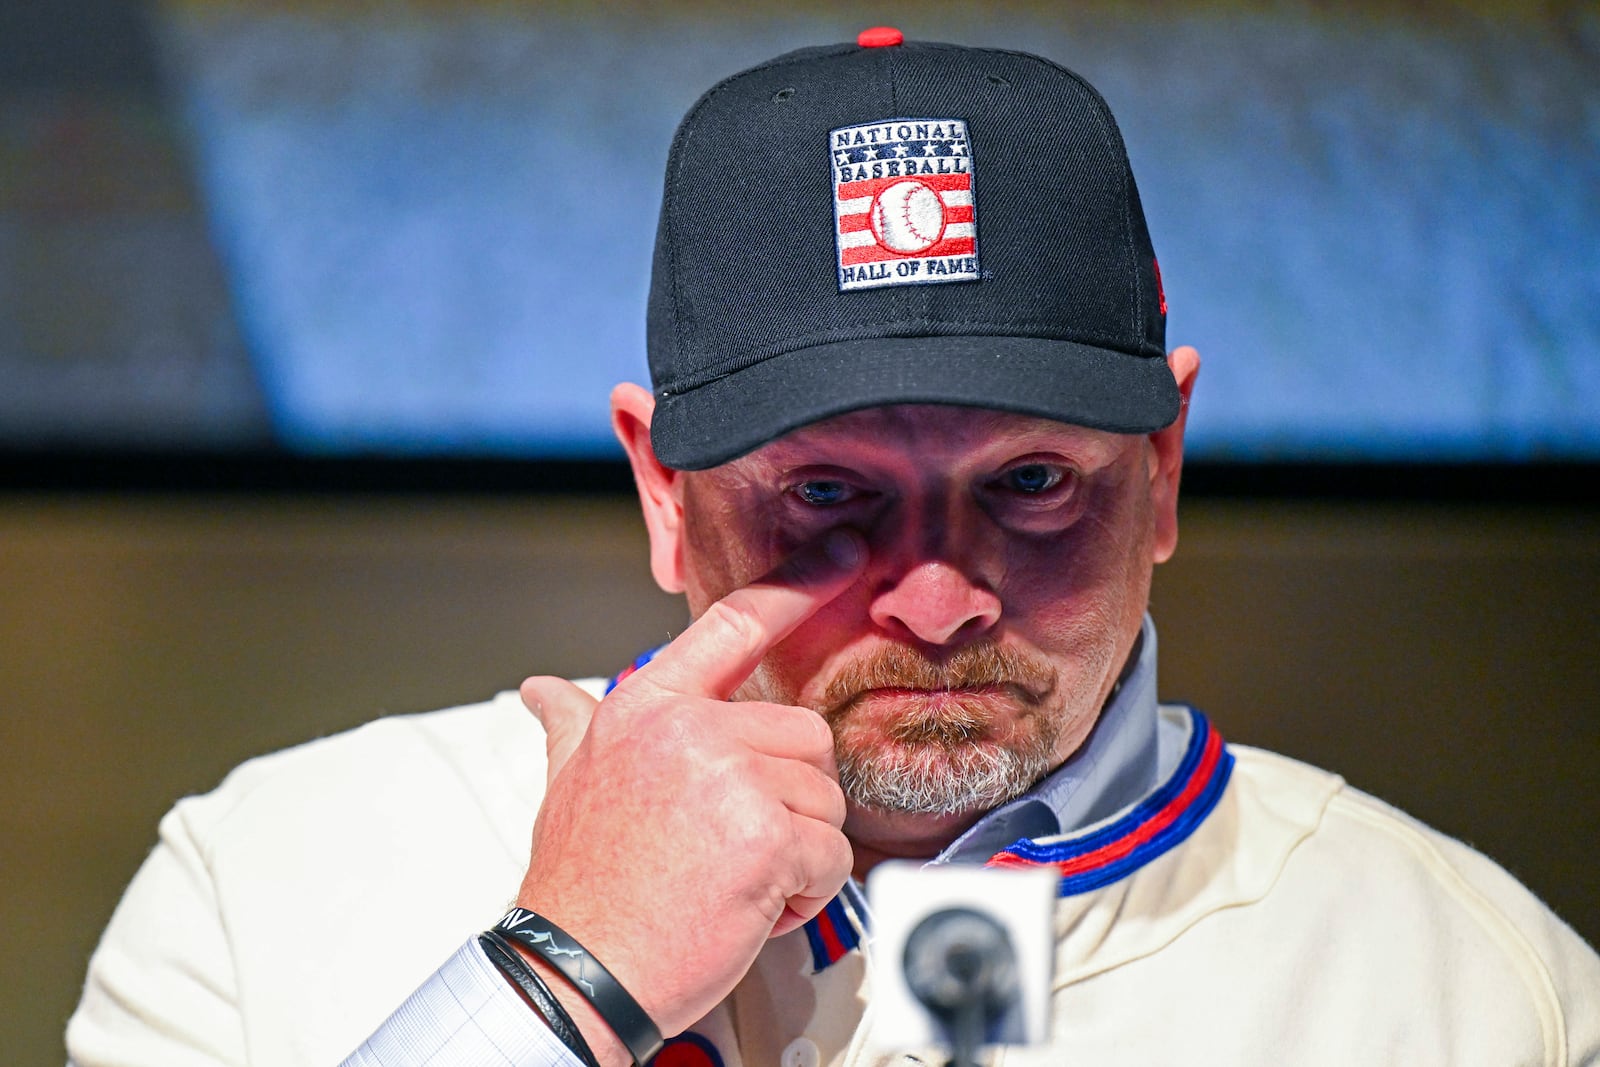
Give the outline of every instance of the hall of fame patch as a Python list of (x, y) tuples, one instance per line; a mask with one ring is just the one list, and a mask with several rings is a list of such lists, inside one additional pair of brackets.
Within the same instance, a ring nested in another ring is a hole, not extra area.
[(843, 291), (898, 285), (976, 280), (979, 276), (970, 146), (965, 121), (948, 119), (893, 119), (835, 129), (829, 133), (836, 222), (838, 286)]

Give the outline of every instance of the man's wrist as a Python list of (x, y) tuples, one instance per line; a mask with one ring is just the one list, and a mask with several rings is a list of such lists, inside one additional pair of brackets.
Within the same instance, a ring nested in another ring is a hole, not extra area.
[(512, 940), (511, 946), (523, 962), (541, 979), (584, 1038), (600, 1067), (630, 1067), (635, 1062), (630, 1052), (592, 1005), (571, 987), (559, 970), (537, 953)]
[(629, 1053), (631, 1062), (640, 1065), (648, 1063), (663, 1045), (661, 1032), (652, 1018), (598, 957), (553, 921), (531, 910), (519, 906), (511, 909), (494, 928), (494, 932), (539, 957), (558, 973), (571, 991), (581, 997)]
[(564, 1007), (554, 996), (546, 982), (521, 956), (515, 944), (495, 930), (488, 930), (478, 936), (479, 947), (505, 978), (519, 991), (530, 1008), (540, 1017), (562, 1044), (581, 1060), (585, 1067), (600, 1067), (590, 1047)]

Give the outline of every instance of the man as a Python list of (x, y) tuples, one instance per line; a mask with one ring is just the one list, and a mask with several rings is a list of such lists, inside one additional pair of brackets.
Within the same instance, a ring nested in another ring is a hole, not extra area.
[(885, 858), (1052, 868), (1059, 877), (1050, 1050), (1003, 1057), (1013, 1063), (1594, 1062), (1600, 1055), (1600, 958), (1488, 860), (1313, 769), (1256, 750), (1228, 749), (1201, 715), (1155, 703), (1156, 634), (1145, 614), (1152, 567), (1174, 552), (1184, 419), (1199, 365), (1192, 348), (1165, 351), (1165, 296), (1121, 138), (1100, 96), (1073, 74), (1030, 55), (905, 42), (880, 28), (851, 45), (797, 51), (719, 84), (683, 120), (670, 155), (650, 300), (652, 393), (624, 384), (612, 394), (613, 423), (635, 471), (658, 584), (686, 595), (695, 623), (615, 686), (531, 678), (517, 698), (373, 725), (243, 766), (213, 795), (180, 803), (99, 947), (67, 1043), (77, 1064), (328, 1064), (496, 1063), (820, 1064), (877, 1062), (862, 940), (869, 917), (855, 882)]

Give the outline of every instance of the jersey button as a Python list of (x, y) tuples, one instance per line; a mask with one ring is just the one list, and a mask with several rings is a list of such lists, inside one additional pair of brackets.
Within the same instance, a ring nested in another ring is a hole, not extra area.
[(791, 1041), (781, 1053), (781, 1067), (820, 1067), (820, 1052), (816, 1043), (804, 1036)]

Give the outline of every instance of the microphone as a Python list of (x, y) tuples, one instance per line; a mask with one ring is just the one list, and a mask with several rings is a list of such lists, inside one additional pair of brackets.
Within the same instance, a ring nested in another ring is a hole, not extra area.
[(925, 865), (906, 861), (884, 861), (868, 873), (866, 910), (867, 944), (874, 1016), (868, 1043), (884, 1051), (938, 1055), (952, 1067), (976, 1067), (979, 1050), (989, 1046), (1041, 1046), (1048, 1042), (1055, 947), (1054, 922), (1058, 877), (1053, 868), (993, 869), (964, 864)]
[(910, 993), (931, 1013), (953, 1055), (949, 1067), (976, 1067), (979, 1046), (1000, 1042), (1008, 1016), (1021, 1008), (1015, 949), (1005, 928), (988, 915), (970, 908), (953, 907), (930, 913), (911, 930), (906, 939), (902, 962)]

